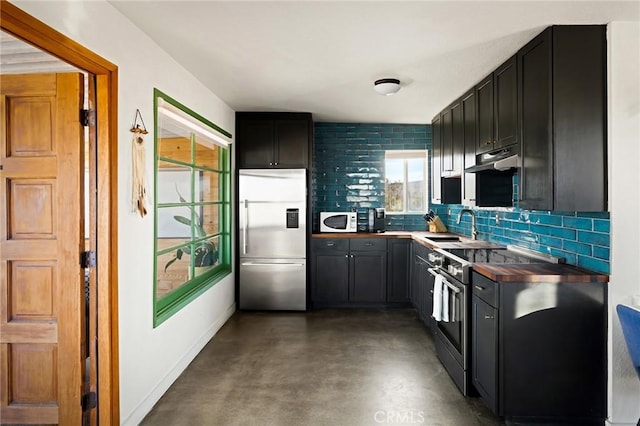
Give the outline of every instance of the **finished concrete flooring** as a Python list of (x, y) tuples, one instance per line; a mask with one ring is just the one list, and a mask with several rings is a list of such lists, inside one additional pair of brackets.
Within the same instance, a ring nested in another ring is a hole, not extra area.
[(464, 398), (454, 384), (436, 357), (433, 338), (412, 310), (359, 310), (319, 310), (303, 313), (237, 312), (219, 331), (166, 393), (143, 421), (143, 425), (191, 425), (296, 426), (311, 425), (344, 426), (404, 424), (421, 425), (495, 425), (501, 423), (475, 398)]

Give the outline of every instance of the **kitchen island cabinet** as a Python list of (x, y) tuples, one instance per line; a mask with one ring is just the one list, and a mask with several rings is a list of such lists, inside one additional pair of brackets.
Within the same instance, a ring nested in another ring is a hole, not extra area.
[(565, 265), (538, 264), (510, 266), (506, 265), (476, 264), (472, 276), (472, 381), (484, 401), (494, 413), (514, 422), (570, 422), (582, 424), (603, 424), (606, 417), (606, 288), (605, 277)]
[(236, 112), (237, 156), (238, 168), (310, 168), (310, 158), (313, 130), (312, 117), (310, 113), (282, 113), (260, 112)]

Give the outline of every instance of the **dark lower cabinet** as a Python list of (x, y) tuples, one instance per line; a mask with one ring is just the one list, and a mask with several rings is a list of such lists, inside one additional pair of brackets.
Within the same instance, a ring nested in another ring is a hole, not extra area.
[(431, 266), (428, 262), (428, 255), (432, 250), (418, 243), (413, 242), (413, 261), (411, 273), (411, 303), (419, 317), (428, 327), (432, 332), (435, 331), (436, 323), (432, 316), (433, 308), (433, 294), (434, 276), (428, 271)]
[(393, 303), (403, 303), (405, 304), (409, 302), (409, 285), (411, 266), (411, 239), (390, 239), (387, 243), (387, 266), (387, 301)]
[(475, 388), (482, 397), (486, 404), (494, 413), (498, 413), (497, 396), (497, 347), (498, 325), (497, 310), (475, 294), (472, 299), (472, 381)]
[(586, 425), (603, 424), (606, 418), (607, 361), (606, 342), (607, 327), (606, 312), (606, 284), (592, 282), (495, 282), (473, 271), (472, 282), (472, 382), (489, 408), (508, 422), (521, 423), (568, 423)]
[(313, 307), (382, 306), (404, 304), (408, 304), (408, 272), (406, 257), (403, 258), (403, 249), (408, 249), (408, 242), (405, 246), (395, 241), (389, 244), (391, 248), (388, 253), (386, 238), (338, 238), (334, 239), (312, 238), (311, 295)]
[[(349, 300), (349, 272), (350, 260), (348, 252), (317, 252), (314, 256), (312, 266), (313, 269), (312, 273), (314, 285), (312, 291), (312, 300), (321, 303), (347, 303)], [(322, 283), (322, 285), (315, 285), (318, 283)]]
[(351, 267), (351, 275), (349, 291), (349, 302), (382, 303), (386, 301), (386, 252), (351, 252), (350, 257)]

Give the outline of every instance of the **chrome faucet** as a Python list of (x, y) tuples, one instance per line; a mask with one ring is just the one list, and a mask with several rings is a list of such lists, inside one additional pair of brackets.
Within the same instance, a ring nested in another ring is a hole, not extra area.
[(468, 213), (470, 214), (472, 218), (471, 227), (471, 236), (472, 240), (476, 240), (477, 238), (478, 232), (476, 226), (476, 218), (475, 214), (472, 209), (467, 209), (465, 208), (460, 211), (457, 217), (457, 219), (456, 223), (460, 225), (461, 218), (464, 213)]

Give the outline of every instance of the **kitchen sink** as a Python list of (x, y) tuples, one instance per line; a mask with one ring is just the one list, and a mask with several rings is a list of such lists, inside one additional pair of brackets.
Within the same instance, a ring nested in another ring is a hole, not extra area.
[(456, 241), (461, 241), (461, 240), (458, 236), (450, 235), (443, 235), (433, 236), (434, 235), (426, 237), (424, 238), (434, 241), (445, 241), (449, 242)]

